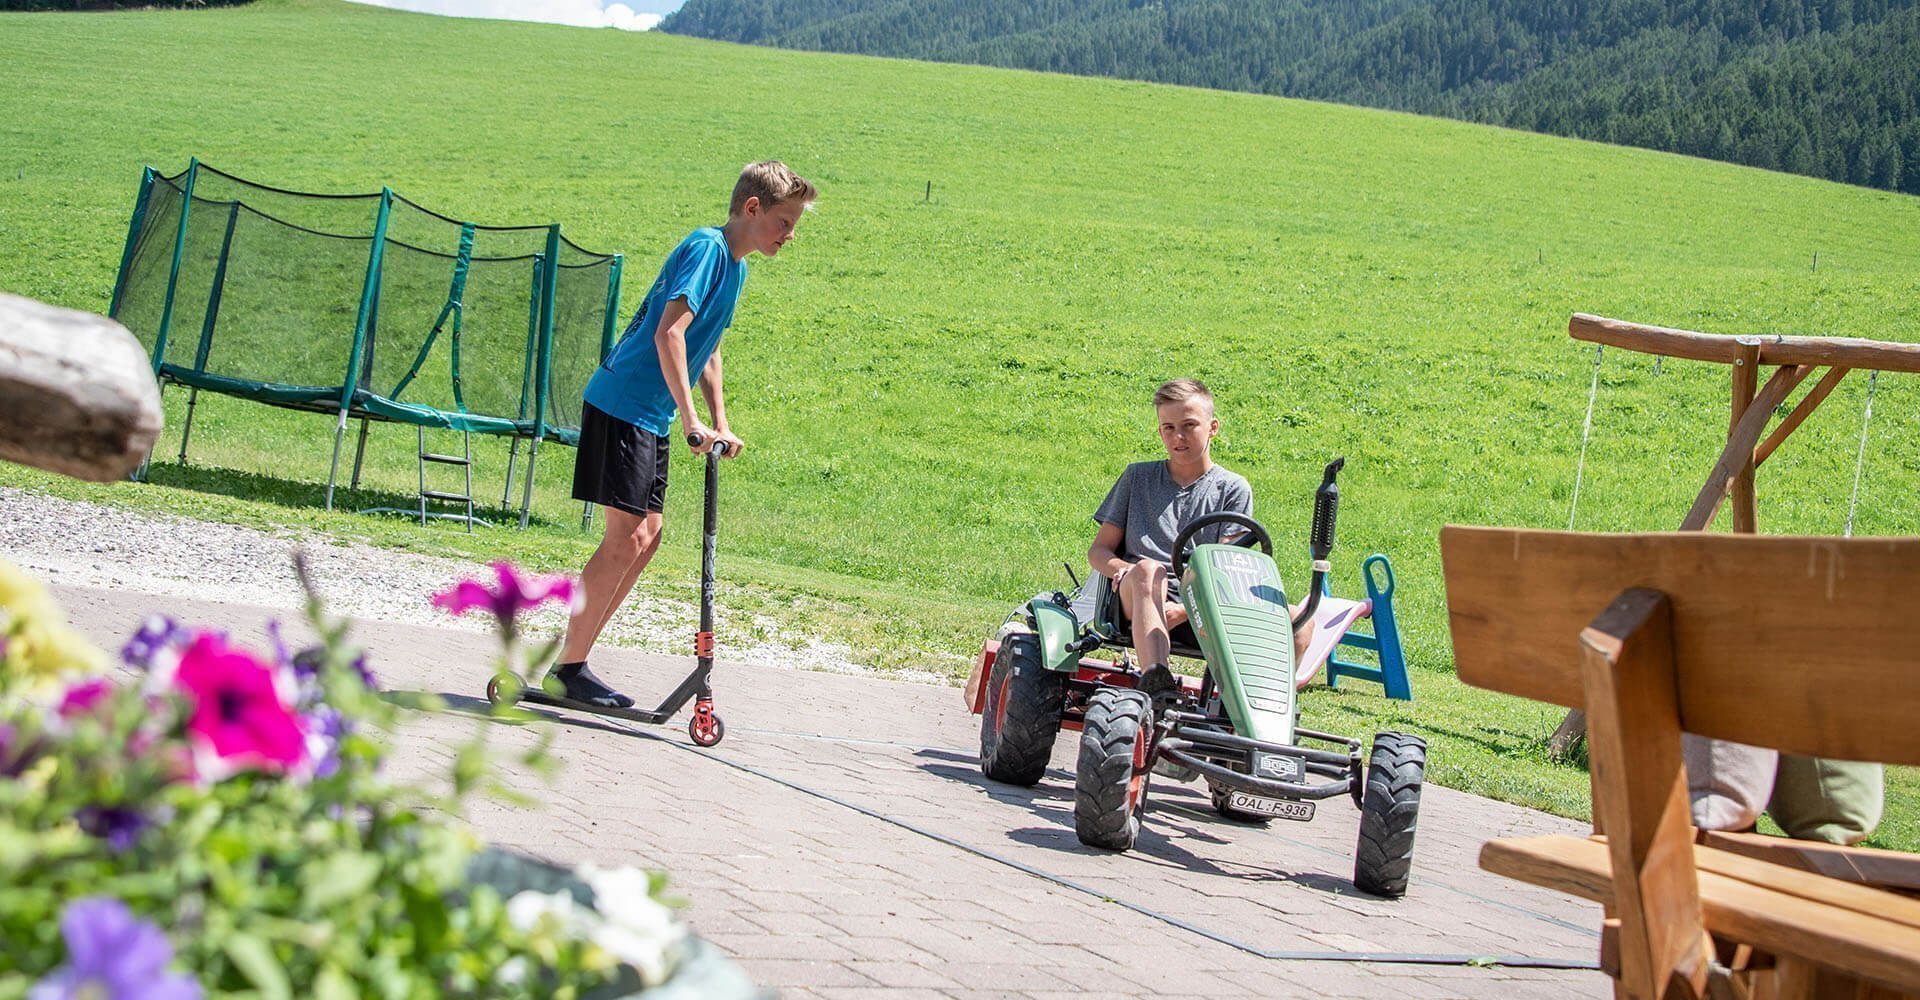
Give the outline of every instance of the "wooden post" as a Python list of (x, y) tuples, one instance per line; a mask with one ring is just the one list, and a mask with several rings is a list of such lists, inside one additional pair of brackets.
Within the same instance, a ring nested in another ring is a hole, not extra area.
[(1618, 937), (1619, 984), (1625, 993), (1641, 1000), (1659, 1000), (1688, 993), (1668, 989), (1676, 980), (1697, 997), (1704, 996), (1713, 953), (1701, 919), (1698, 883), (1691, 856), (1693, 839), (1687, 776), (1682, 763), (1670, 600), (1663, 592), (1638, 588), (1625, 591), (1580, 634), (1583, 691), (1594, 734), (1589, 746), (1595, 810), (1604, 820), (1615, 890), (1613, 913), (1622, 920)]
[[(1758, 343), (1744, 344), (1743, 355), (1735, 360), (1732, 370), (1732, 401), (1729, 428), (1730, 443), (1754, 397), (1756, 391), (1760, 349)], [(1746, 450), (1732, 480), (1732, 530), (1741, 533), (1755, 533), (1757, 526), (1756, 500), (1751, 445)]]
[(124, 479), (138, 467), (153, 448), (163, 424), (159, 392), (148, 355), (135, 338), (117, 322), (92, 313), (59, 308), (21, 297), (0, 294), (0, 411), (9, 415), (0, 425), (0, 458), (87, 480), (104, 482)]

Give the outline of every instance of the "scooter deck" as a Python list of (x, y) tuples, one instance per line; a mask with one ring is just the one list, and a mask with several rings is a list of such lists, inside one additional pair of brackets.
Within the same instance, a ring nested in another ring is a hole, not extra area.
[(522, 702), (566, 709), (583, 713), (616, 718), (647, 724), (659, 724), (668, 721), (678, 709), (647, 710), (638, 708), (616, 708), (600, 706), (568, 698), (555, 696), (532, 687), (521, 690), (518, 700)]

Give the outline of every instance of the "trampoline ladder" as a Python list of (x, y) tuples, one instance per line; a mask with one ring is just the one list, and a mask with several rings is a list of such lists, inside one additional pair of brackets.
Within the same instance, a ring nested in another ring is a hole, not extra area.
[[(417, 426), (419, 467), (419, 516), (424, 527), (429, 516), (428, 501), (466, 504), (466, 514), (437, 514), (433, 516), (465, 520), (467, 532), (471, 533), (475, 518), (472, 482), (471, 432), (462, 431), (463, 449), (460, 455), (432, 453), (428, 450), (425, 426)], [(460, 467), (464, 475), (464, 490), (459, 493), (429, 489), (427, 481), (427, 468), (430, 463)]]

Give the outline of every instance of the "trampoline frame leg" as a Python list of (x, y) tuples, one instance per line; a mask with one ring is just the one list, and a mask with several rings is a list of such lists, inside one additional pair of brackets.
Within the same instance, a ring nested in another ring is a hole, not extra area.
[(510, 509), (510, 494), (517, 458), (518, 445), (520, 440), (519, 436), (515, 435), (510, 440), (509, 460), (504, 484), (501, 504), (502, 508)]
[(537, 437), (530, 442), (528, 466), (523, 491), (523, 501), (520, 515), (519, 528), (524, 531), (529, 525), (530, 515), (531, 495), (534, 483), (539, 441)]
[(342, 407), (338, 415), (327, 489), (325, 509), (329, 512), (333, 510), (333, 503), (342, 446), (349, 417), (347, 407)]
[(363, 417), (357, 443), (354, 464), (350, 484), (350, 489), (357, 490), (360, 484), (364, 454), (369, 435), (370, 419)]
[(188, 445), (197, 402), (198, 387), (191, 387), (178, 458), (178, 463), (184, 467), (187, 463)]

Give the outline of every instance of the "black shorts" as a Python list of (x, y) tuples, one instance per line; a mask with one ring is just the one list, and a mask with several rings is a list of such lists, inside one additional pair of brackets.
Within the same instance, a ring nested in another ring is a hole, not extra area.
[(664, 511), (670, 450), (668, 439), (611, 416), (588, 403), (583, 404), (572, 497), (639, 516)]

